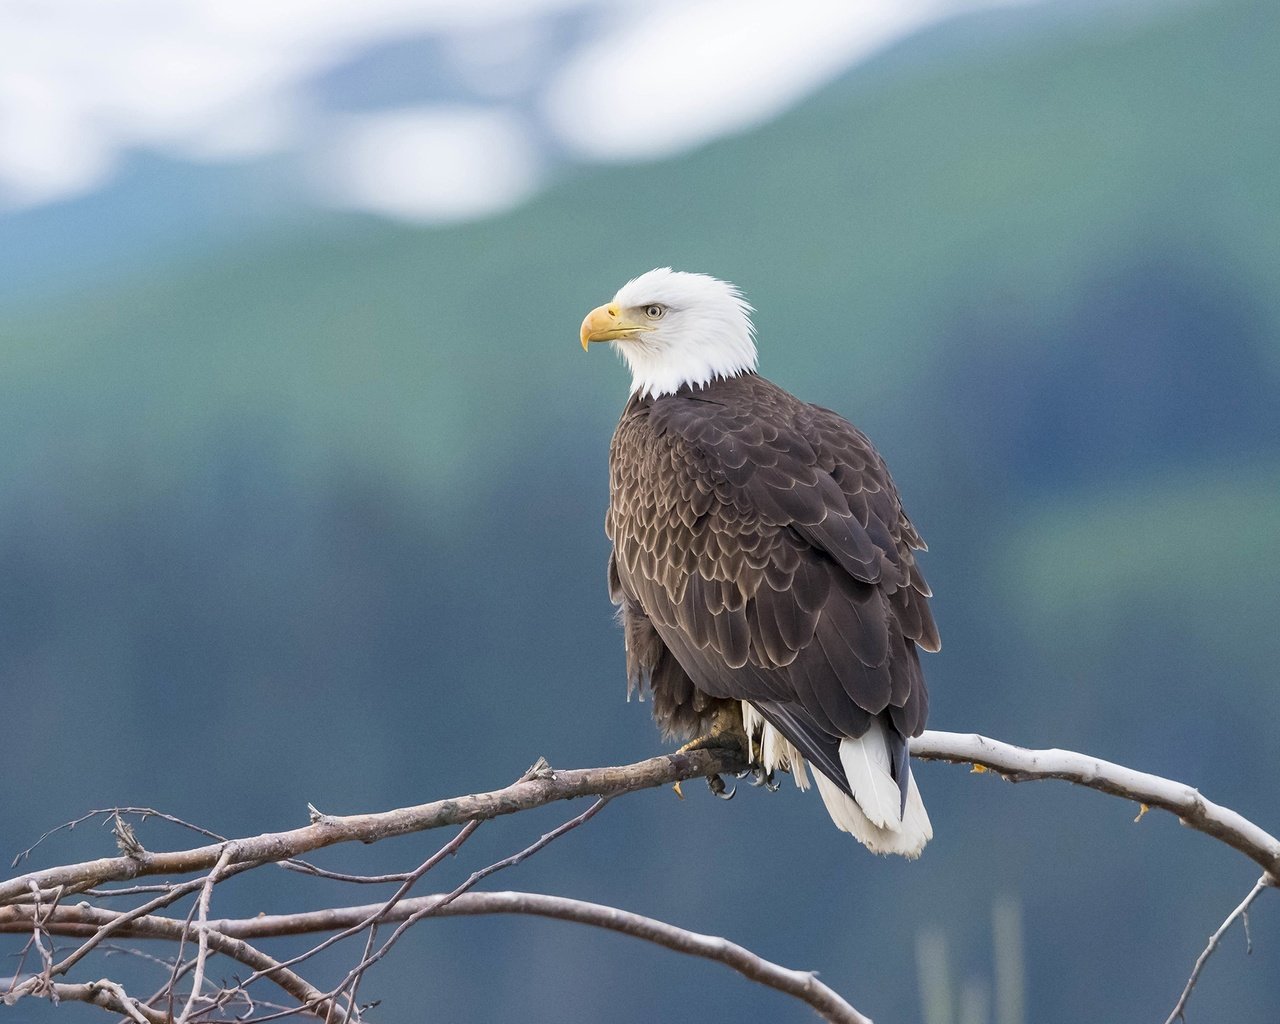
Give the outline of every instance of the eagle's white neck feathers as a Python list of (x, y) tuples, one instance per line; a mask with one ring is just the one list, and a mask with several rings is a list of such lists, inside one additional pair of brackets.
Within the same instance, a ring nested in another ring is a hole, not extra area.
[(645, 397), (672, 394), (684, 385), (704, 386), (714, 379), (731, 377), (757, 369), (757, 355), (750, 306), (736, 286), (707, 275), (674, 271), (667, 267), (649, 271), (626, 284), (615, 294), (614, 303), (623, 310), (641, 310), (657, 304), (665, 309), (661, 319), (653, 323), (653, 329), (636, 337), (611, 343), (629, 366), (632, 376), (632, 393)]

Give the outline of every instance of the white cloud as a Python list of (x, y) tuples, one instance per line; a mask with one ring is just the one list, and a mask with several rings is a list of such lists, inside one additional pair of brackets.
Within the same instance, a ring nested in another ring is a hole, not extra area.
[(0, 5), (0, 200), (16, 206), (45, 202), (91, 188), (108, 178), (123, 150), (146, 148), (202, 160), (254, 156), (296, 145), (305, 81), (376, 42), (414, 32), (472, 30), (583, 3), (587, 0), (151, 0), (42, 0)]
[[(529, 136), (544, 116), (554, 133), (586, 159), (653, 159), (770, 118), (872, 51), (945, 14), (993, 0), (236, 0), (0, 0), (0, 208), (46, 203), (97, 187), (109, 180), (124, 152), (143, 149), (201, 161), (245, 160), (277, 152), (298, 152), (329, 201), (394, 215), (433, 220), (480, 215), (520, 202), (539, 180), (541, 168)], [(351, 119), (314, 107), (308, 86), (319, 76), (380, 42), (426, 32), (444, 39), (445, 69), (462, 93), (489, 107), (422, 109)], [(559, 70), (546, 49), (566, 43), (553, 33), (547, 15), (586, 7), (613, 16), (600, 36), (586, 39)], [(543, 90), (542, 108), (529, 102)]]
[(464, 219), (490, 214), (516, 205), (531, 193), (538, 179), (539, 160), (521, 121), (499, 109), (427, 107), (349, 118), (336, 133), (316, 165), (315, 181), (333, 203), (400, 218), (430, 222)]
[(108, 174), (114, 163), (113, 147), (103, 131), (75, 116), (73, 105), (54, 82), (10, 68), (0, 71), (0, 94), (8, 100), (0, 109), (0, 197), (13, 205), (34, 205), (87, 190)]
[(547, 94), (547, 116), (565, 141), (589, 158), (615, 160), (656, 159), (691, 146), (711, 136), (745, 128), (771, 118), (862, 59), (940, 17), (968, 7), (984, 6), (980, 0), (709, 0), (670, 0), (635, 8), (578, 55)]

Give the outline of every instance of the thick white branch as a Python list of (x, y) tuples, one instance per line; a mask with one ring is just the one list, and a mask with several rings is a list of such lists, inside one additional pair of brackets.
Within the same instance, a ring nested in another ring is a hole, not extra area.
[(974, 734), (953, 733), (930, 730), (911, 740), (911, 754), (919, 759), (971, 764), (989, 769), (1014, 782), (1042, 779), (1060, 779), (1174, 813), (1183, 824), (1216, 838), (1250, 857), (1268, 873), (1270, 885), (1280, 885), (1280, 840), (1235, 811), (1208, 800), (1189, 785), (1115, 764), (1092, 756), (1061, 749), (1027, 749)]

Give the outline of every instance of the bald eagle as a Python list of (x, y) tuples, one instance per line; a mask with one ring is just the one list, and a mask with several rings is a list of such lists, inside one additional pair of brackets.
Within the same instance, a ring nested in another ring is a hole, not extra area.
[(611, 341), (632, 372), (631, 392), (611, 443), (608, 586), (624, 630), (629, 692), (651, 690), (654, 716), (667, 739), (736, 736), (763, 771), (788, 770), (802, 790), (809, 786), (809, 770), (833, 822), (875, 852), (917, 857), (933, 833), (908, 761), (908, 739), (924, 730), (928, 699), (917, 651), (938, 651), (941, 642), (926, 600), (931, 594), (912, 553), (926, 547), (904, 510), (885, 463), (864, 434), (834, 412), (803, 402), (758, 374), (752, 310), (737, 287), (712, 277), (660, 268), (630, 281), (581, 323), (581, 345)]

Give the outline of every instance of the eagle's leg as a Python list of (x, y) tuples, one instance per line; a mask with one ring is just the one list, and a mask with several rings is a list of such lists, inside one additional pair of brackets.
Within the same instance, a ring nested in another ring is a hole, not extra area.
[[(681, 746), (676, 753), (685, 753), (702, 749), (721, 748), (738, 751), (745, 759), (749, 749), (748, 740), (743, 723), (739, 701), (721, 701), (712, 711), (710, 728), (706, 732)], [(714, 774), (707, 776), (708, 785), (714, 795), (725, 800), (732, 799), (736, 789), (727, 787), (719, 775)], [(678, 782), (675, 787), (677, 795), (683, 795)]]
[(706, 732), (681, 746), (676, 753), (685, 753), (701, 749), (720, 748), (736, 749), (745, 757), (749, 748), (741, 712), (740, 703), (736, 701), (724, 701), (717, 704), (712, 712), (710, 729)]

